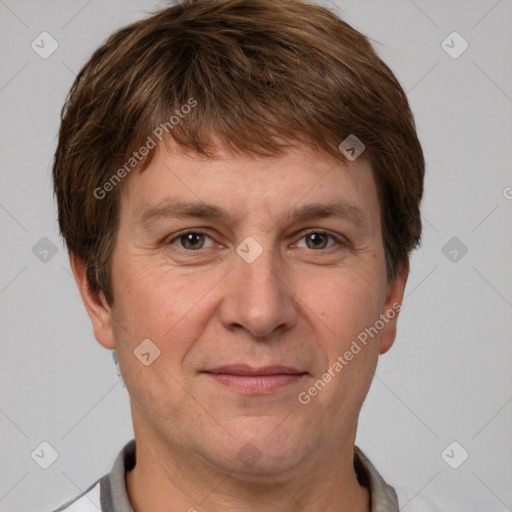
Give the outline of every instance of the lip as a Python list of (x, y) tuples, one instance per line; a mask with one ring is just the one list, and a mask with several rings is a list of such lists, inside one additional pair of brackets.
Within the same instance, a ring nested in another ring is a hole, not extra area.
[(292, 367), (279, 365), (260, 367), (253, 367), (243, 364), (222, 366), (210, 369), (203, 372), (221, 384), (236, 390), (244, 394), (267, 394), (300, 381), (307, 373)]
[(280, 365), (267, 366), (263, 367), (253, 367), (243, 364), (236, 364), (234, 365), (228, 365), (216, 367), (205, 371), (206, 373), (217, 374), (225, 374), (245, 376), (259, 376), (282, 375), (297, 375), (307, 373), (292, 367)]

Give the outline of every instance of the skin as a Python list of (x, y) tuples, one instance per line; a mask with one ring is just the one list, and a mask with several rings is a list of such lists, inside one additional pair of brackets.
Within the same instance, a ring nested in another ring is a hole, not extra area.
[[(116, 351), (129, 394), (137, 449), (137, 465), (127, 475), (127, 490), (136, 512), (179, 510), (216, 511), (370, 511), (369, 492), (359, 484), (353, 469), (353, 453), (358, 417), (380, 355), (389, 350), (395, 338), (397, 315), (305, 406), (298, 401), (298, 394), (309, 389), (364, 330), (402, 299), (409, 268), (406, 263), (392, 282), (386, 276), (378, 197), (370, 166), (361, 158), (344, 164), (306, 147), (296, 147), (276, 158), (263, 158), (235, 155), (219, 148), (218, 158), (208, 160), (169, 146), (159, 148), (147, 170), (130, 176), (121, 193), (119, 230), (112, 261), (113, 305), (109, 308), (103, 296), (90, 292), (82, 261), (72, 256), (72, 267), (99, 344)], [(288, 365), (307, 373), (296, 382), (269, 393), (246, 394), (218, 382), (203, 371), (212, 367), (243, 362), (252, 366)], [(212, 204), (232, 215), (230, 219), (159, 216), (142, 223), (143, 213), (167, 202), (181, 201)], [(314, 203), (324, 204), (345, 202), (360, 210), (359, 225), (346, 217), (317, 217), (298, 220), (292, 216), (296, 209)], [(147, 367), (133, 354), (138, 345), (148, 337), (160, 349), (160, 356)], [(240, 257), (235, 249), (249, 236), (264, 250), (251, 264)], [(189, 227), (207, 234), (193, 238), (192, 250), (179, 234)], [(325, 229), (331, 236), (313, 235), (315, 246), (305, 232)], [(249, 450), (249, 462), (239, 457)]]

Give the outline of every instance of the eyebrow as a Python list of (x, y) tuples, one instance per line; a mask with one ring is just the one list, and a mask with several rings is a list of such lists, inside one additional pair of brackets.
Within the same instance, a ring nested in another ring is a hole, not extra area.
[(167, 198), (154, 206), (147, 209), (140, 215), (139, 222), (144, 229), (149, 229), (153, 223), (161, 219), (172, 218), (194, 218), (217, 219), (224, 223), (230, 223), (233, 219), (229, 213), (222, 209), (214, 205), (201, 202), (189, 202)]
[(314, 203), (290, 210), (283, 218), (295, 221), (301, 221), (316, 218), (323, 218), (332, 217), (346, 220), (361, 228), (366, 227), (368, 223), (368, 219), (361, 209), (355, 206), (340, 200), (340, 201), (325, 203)]
[[(226, 224), (232, 223), (236, 220), (232, 214), (215, 205), (203, 202), (190, 202), (166, 198), (157, 204), (145, 210), (140, 216), (138, 223), (147, 231), (158, 220), (170, 218), (193, 218), (216, 219)], [(334, 201), (327, 203), (314, 203), (291, 209), (282, 216), (279, 222), (286, 220), (290, 222), (296, 222), (310, 219), (330, 217), (344, 219), (361, 228), (368, 227), (368, 219), (361, 209), (343, 201)]]

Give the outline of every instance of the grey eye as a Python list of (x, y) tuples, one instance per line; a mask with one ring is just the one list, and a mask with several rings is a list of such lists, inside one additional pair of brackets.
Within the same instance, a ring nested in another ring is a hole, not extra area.
[(179, 239), (181, 244), (185, 249), (194, 250), (200, 249), (204, 247), (205, 241), (205, 235), (200, 233), (187, 233), (180, 236)]
[(328, 235), (324, 233), (311, 233), (306, 236), (306, 244), (308, 248), (315, 249), (322, 249), (326, 247), (328, 243), (329, 239)]

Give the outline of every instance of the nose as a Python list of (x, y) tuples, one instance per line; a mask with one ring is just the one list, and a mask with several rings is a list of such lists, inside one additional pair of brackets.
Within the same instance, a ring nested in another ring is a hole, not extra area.
[(263, 251), (258, 258), (250, 263), (236, 255), (233, 270), (226, 276), (225, 293), (220, 309), (220, 315), (223, 326), (228, 330), (243, 329), (251, 333), (253, 337), (262, 338), (289, 329), (296, 324), (298, 316), (295, 296), (289, 283), (285, 283), (285, 276), (281, 266), (276, 266), (275, 256), (272, 251)]

